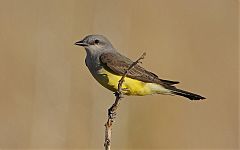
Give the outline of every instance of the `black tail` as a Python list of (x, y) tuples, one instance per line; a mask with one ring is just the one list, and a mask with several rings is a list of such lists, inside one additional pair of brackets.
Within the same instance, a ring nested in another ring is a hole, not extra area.
[(206, 99), (206, 98), (196, 94), (182, 90), (180, 89), (174, 88), (170, 90), (173, 91), (171, 92), (177, 95), (185, 97), (191, 100), (197, 100)]

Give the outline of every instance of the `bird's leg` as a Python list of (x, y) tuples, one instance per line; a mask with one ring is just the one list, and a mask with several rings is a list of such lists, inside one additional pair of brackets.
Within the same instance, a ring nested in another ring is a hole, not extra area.
[(129, 92), (130, 92), (130, 89), (126, 88), (122, 88), (122, 91)]

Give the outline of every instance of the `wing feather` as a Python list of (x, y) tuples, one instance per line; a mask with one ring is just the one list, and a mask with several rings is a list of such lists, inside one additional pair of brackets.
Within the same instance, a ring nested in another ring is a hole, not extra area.
[[(100, 59), (101, 62), (105, 68), (106, 69), (111, 72), (118, 75), (123, 75), (125, 72), (133, 62), (134, 61), (132, 61), (126, 57), (120, 54), (115, 52), (113, 53), (107, 52), (109, 53), (105, 53), (101, 54)], [(165, 84), (167, 85), (171, 85), (179, 83), (178, 81), (171, 81), (160, 79), (159, 79), (157, 75), (151, 72), (146, 70), (142, 67), (137, 64), (131, 69), (127, 75), (127, 77), (131, 77), (130, 78), (139, 80), (144, 82), (161, 84), (161, 85)]]

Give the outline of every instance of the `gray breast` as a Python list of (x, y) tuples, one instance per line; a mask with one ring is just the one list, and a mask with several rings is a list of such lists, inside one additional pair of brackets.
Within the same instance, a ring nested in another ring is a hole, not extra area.
[(87, 53), (87, 55), (85, 59), (85, 63), (86, 65), (89, 69), (92, 74), (95, 73), (96, 73), (101, 69), (103, 68), (100, 66), (99, 55), (97, 54), (93, 55), (89, 53)]

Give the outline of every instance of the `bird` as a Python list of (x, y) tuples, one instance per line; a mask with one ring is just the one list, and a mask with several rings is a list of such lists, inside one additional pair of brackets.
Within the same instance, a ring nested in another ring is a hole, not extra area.
[[(129, 67), (133, 62), (132, 60), (118, 52), (111, 43), (105, 36), (97, 34), (88, 35), (81, 40), (76, 42), (75, 45), (80, 46), (85, 48), (86, 54), (85, 63), (93, 77), (104, 87), (113, 92), (117, 92), (118, 86), (119, 81)], [(176, 95), (181, 96), (187, 98), (191, 100), (201, 100), (205, 99), (205, 97), (177, 88), (176, 85), (180, 82), (176, 81), (167, 80), (159, 78), (156, 74), (149, 71), (144, 68), (137, 63), (134, 67), (129, 70), (126, 76), (122, 85), (122, 94), (129, 96), (141, 96), (157, 94), (170, 95)]]

